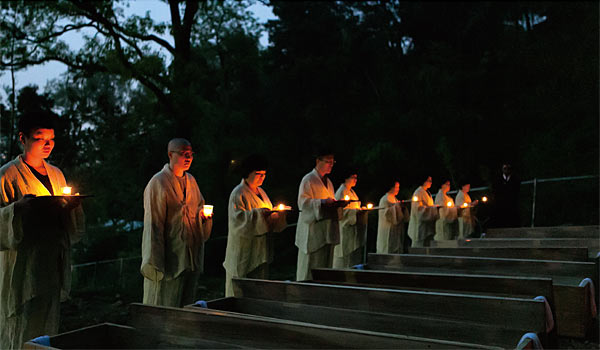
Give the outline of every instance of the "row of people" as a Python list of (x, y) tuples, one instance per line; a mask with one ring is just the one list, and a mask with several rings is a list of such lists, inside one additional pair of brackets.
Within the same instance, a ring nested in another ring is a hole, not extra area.
[[(0, 348), (19, 348), (24, 341), (42, 335), (57, 334), (61, 301), (67, 297), (70, 285), (70, 248), (85, 232), (83, 212), (79, 197), (58, 197), (66, 182), (61, 170), (45, 161), (54, 148), (54, 126), (57, 118), (51, 113), (36, 112), (24, 115), (18, 123), (19, 137), (24, 152), (0, 168)], [(168, 163), (150, 180), (144, 191), (144, 225), (142, 243), (143, 302), (156, 305), (181, 306), (195, 301), (196, 282), (203, 269), (204, 242), (209, 239), (212, 229), (212, 217), (202, 210), (205, 203), (195, 178), (188, 172), (194, 155), (191, 143), (184, 139), (172, 139), (167, 146)], [(332, 152), (324, 152), (316, 156), (315, 168), (302, 179), (298, 195), (299, 216), (295, 243), (298, 248), (297, 280), (310, 279), (312, 267), (347, 267), (360, 262), (366, 226), (366, 212), (360, 209), (359, 199), (353, 189), (357, 180), (357, 173), (349, 174), (337, 193), (328, 177), (335, 162)], [(232, 295), (231, 278), (236, 277), (251, 277), (268, 278), (268, 267), (274, 255), (266, 233), (282, 231), (287, 226), (286, 211), (273, 210), (271, 201), (261, 186), (265, 178), (267, 165), (263, 158), (256, 156), (245, 160), (242, 180), (230, 194), (228, 209), (228, 239), (224, 265), (226, 272), (226, 295)], [(396, 198), (400, 183), (394, 181), (380, 203), (377, 251), (397, 251), (403, 244), (404, 224), (409, 216), (407, 209)], [(432, 209), (433, 202), (427, 190), (432, 184), (430, 178), (414, 193), (419, 199), (412, 203), (408, 232), (415, 245), (425, 244), (432, 231), (429, 220), (437, 216), (437, 209)]]

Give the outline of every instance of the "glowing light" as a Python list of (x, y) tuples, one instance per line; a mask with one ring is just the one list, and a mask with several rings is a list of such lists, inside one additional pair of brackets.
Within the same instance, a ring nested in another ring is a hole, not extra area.
[(450, 201), (448, 201), (446, 205), (448, 206), (446, 207), (452, 207), (452, 202)]
[(417, 196), (413, 196), (412, 199), (413, 202), (417, 202), (418, 201), (418, 197)]
[(209, 217), (212, 216), (213, 210), (213, 206), (211, 205), (204, 205), (203, 208), (203, 213), (205, 217)]
[(284, 210), (285, 208), (286, 207), (282, 204), (279, 204), (277, 207), (278, 210)]
[(349, 195), (345, 195), (344, 198), (345, 201), (351, 200), (350, 199)]
[(487, 202), (488, 199), (485, 195), (483, 198), (482, 196), (482, 201), (485, 202)]
[(466, 207), (465, 208), (469, 205), (467, 203), (463, 203), (462, 207)]
[(62, 187), (61, 190), (62, 194), (65, 195), (71, 195), (71, 192), (72, 188), (70, 187)]
[(373, 204), (372, 203), (368, 203), (367, 205), (367, 209), (372, 209), (373, 208)]

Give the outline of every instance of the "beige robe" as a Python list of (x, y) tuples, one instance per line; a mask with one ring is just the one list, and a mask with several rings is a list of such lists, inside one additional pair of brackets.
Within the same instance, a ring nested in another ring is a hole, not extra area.
[[(271, 263), (273, 259), (273, 251), (271, 243), (267, 236), (270, 227), (263, 209), (273, 209), (271, 201), (263, 189), (259, 187), (258, 190), (262, 199), (251, 190), (243, 179), (242, 182), (234, 188), (229, 198), (228, 211), (228, 233), (227, 246), (223, 265), (226, 271), (226, 297), (233, 296), (233, 291), (231, 287), (231, 277), (245, 277), (261, 265)], [(280, 212), (279, 217), (273, 224), (271, 231), (280, 233), (287, 225), (285, 212)], [(268, 271), (261, 277), (268, 278)]]
[[(333, 268), (345, 268), (353, 266), (362, 262), (362, 254), (365, 242), (364, 241), (367, 227), (368, 211), (360, 211), (360, 202), (351, 202), (342, 210), (342, 217), (339, 223), (340, 231), (340, 243), (334, 246)], [(347, 188), (343, 183), (335, 193), (335, 200), (343, 200), (347, 194), (351, 200), (360, 200), (354, 190)]]
[[(144, 225), (142, 241), (142, 262), (140, 271), (144, 278), (144, 303), (156, 305), (177, 306), (194, 298), (193, 293), (182, 302), (182, 295), (185, 285), (195, 286), (195, 279), (203, 270), (203, 254), (204, 242), (209, 238), (212, 227), (212, 220), (203, 220), (200, 213), (205, 203), (194, 177), (188, 173), (184, 173), (186, 184), (186, 192), (185, 196), (178, 180), (166, 163), (162, 170), (153, 176), (146, 187), (144, 193)], [(185, 276), (193, 273), (196, 277)]]
[[(439, 210), (439, 218), (436, 222), (436, 233), (433, 240), (451, 240), (456, 238), (458, 228), (457, 225), (457, 209), (452, 198), (446, 194), (440, 189), (435, 197), (435, 204), (441, 206)], [(448, 202), (452, 203), (451, 207), (446, 206)]]
[(437, 207), (432, 207), (434, 203), (433, 199), (429, 193), (420, 186), (419, 186), (412, 195), (417, 197), (417, 202), (413, 201), (411, 204), (411, 210), (410, 219), (408, 227), (408, 235), (411, 239), (413, 241), (411, 246), (415, 247), (422, 246), (422, 243), (432, 238), (435, 234), (435, 221), (438, 217)]
[[(81, 205), (69, 211), (58, 208), (51, 213), (40, 213), (34, 217), (26, 218), (14, 213), (14, 202), (29, 194), (47, 197), (50, 193), (35, 176), (23, 161), (21, 155), (0, 168), (0, 317), (0, 349), (21, 348), (23, 342), (42, 335), (52, 335), (58, 332), (60, 309), (59, 301), (67, 299), (70, 288), (71, 275), (70, 254), (71, 245), (79, 240), (84, 233), (84, 217)], [(43, 164), (46, 169), (54, 193), (59, 194), (66, 183), (64, 176), (60, 169), (44, 161)]]
[(315, 253), (327, 255), (332, 254), (333, 246), (339, 243), (339, 221), (341, 214), (341, 208), (335, 208), (325, 207), (321, 205), (321, 200), (330, 198), (335, 199), (334, 189), (331, 182), (327, 177), (327, 185), (326, 187), (315, 168), (311, 172), (304, 176), (299, 186), (298, 205), (300, 211), (296, 232), (295, 243), (299, 251), (297, 270), (297, 280), (303, 280), (312, 278), (311, 267), (331, 267), (329, 260), (332, 256), (318, 257), (318, 262), (311, 263), (311, 254)]
[(378, 221), (376, 253), (381, 254), (392, 254), (403, 253), (403, 249), (405, 233), (405, 224), (409, 219), (408, 208), (404, 206), (398, 201), (394, 195), (386, 193), (379, 201)]
[[(458, 226), (458, 239), (464, 239), (470, 236), (474, 231), (475, 227), (475, 223), (473, 215), (470, 207), (459, 209)], [(456, 197), (456, 206), (460, 208), (464, 203), (471, 204), (471, 199), (468, 193), (465, 193), (461, 190), (459, 190)]]

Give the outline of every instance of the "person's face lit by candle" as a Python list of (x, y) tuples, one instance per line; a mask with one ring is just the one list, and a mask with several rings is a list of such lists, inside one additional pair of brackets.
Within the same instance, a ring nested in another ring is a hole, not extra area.
[(194, 154), (191, 144), (187, 140), (181, 139), (176, 139), (169, 142), (168, 148), (169, 164), (171, 169), (176, 176), (181, 177), (185, 171), (189, 170), (193, 160)]
[(350, 189), (355, 186), (356, 186), (357, 182), (357, 174), (353, 174), (346, 179), (345, 180), (345, 184), (346, 188)]
[(461, 189), (463, 191), (461, 192), (468, 193), (470, 190), (470, 184), (467, 184), (463, 185)]
[(317, 158), (315, 167), (318, 173), (322, 175), (330, 174), (335, 163), (334, 156), (332, 155), (325, 155), (327, 156), (322, 156), (318, 158)]
[(40, 161), (49, 157), (54, 147), (54, 137), (55, 139), (54, 129), (39, 128), (31, 131), (30, 135), (26, 135), (22, 132), (19, 133), (19, 139), (24, 149), (24, 154), (26, 161), (29, 159)]
[(422, 184), (423, 189), (428, 190), (430, 187), (431, 189), (432, 181), (432, 177), (429, 176), (423, 184), (423, 186)]
[(245, 180), (248, 185), (249, 186), (253, 189), (255, 189), (262, 185), (266, 177), (266, 170), (255, 170), (257, 171), (252, 171), (249, 175)]
[(399, 182), (395, 182), (393, 187), (388, 191), (388, 193), (394, 196), (397, 196), (399, 192), (400, 187)]

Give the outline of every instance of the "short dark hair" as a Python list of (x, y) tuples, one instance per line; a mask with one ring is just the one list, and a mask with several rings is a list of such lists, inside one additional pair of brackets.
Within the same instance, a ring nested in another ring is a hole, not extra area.
[(26, 137), (30, 137), (33, 131), (37, 129), (55, 129), (58, 121), (58, 116), (54, 113), (47, 111), (37, 110), (39, 111), (30, 111), (23, 114), (20, 118), (17, 125), (18, 131), (23, 133)]
[(466, 185), (468, 184), (470, 185), (471, 183), (469, 178), (465, 177), (464, 177), (460, 179), (458, 185), (459, 183), (459, 188), (461, 188)]
[(242, 178), (246, 179), (253, 171), (263, 170), (267, 170), (268, 166), (268, 160), (264, 156), (257, 154), (252, 154), (244, 159), (241, 168), (241, 172)]
[(400, 185), (400, 181), (399, 178), (393, 176), (390, 176), (383, 178), (380, 183), (381, 189), (382, 190), (387, 193), (389, 190), (395, 186), (395, 183), (399, 183)]

